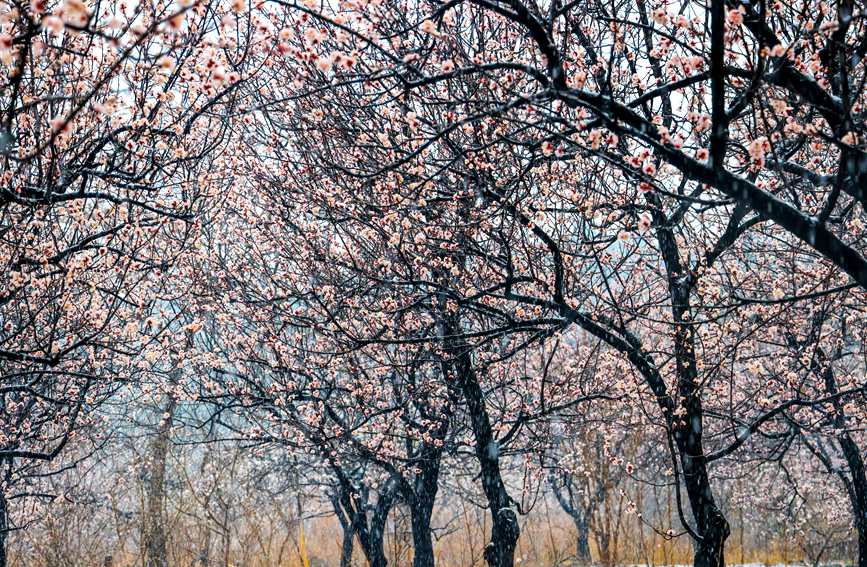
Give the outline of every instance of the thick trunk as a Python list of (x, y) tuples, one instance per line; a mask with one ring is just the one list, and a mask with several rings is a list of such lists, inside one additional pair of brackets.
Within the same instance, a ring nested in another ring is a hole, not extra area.
[(681, 458), (684, 480), (692, 512), (700, 538), (695, 545), (694, 567), (725, 567), (724, 544), (730, 532), (729, 524), (715, 502), (711, 489), (707, 472), (706, 464), (703, 457), (691, 455), (684, 452)]
[[(515, 550), (520, 533), (517, 516), (512, 507), (513, 502), (507, 491), (501, 475), (499, 458), (500, 448), (494, 434), (485, 402), (485, 398), (473, 364), (470, 346), (460, 339), (445, 339), (445, 337), (458, 337), (462, 334), (459, 314), (440, 311), (445, 350), (451, 359), (443, 365), (444, 377), (453, 374), (452, 393), (463, 398), (469, 418), (474, 439), (475, 451), (480, 467), (482, 487), (491, 513), (491, 541), (485, 548), (484, 557), (489, 567), (513, 567)], [(441, 296), (442, 306), (448, 305), (447, 298)]]
[(858, 558), (857, 563), (858, 567), (867, 567), (867, 507), (861, 509), (859, 520), (856, 524), (858, 532)]
[(845, 459), (849, 468), (850, 478), (850, 488), (849, 493), (854, 521), (854, 524), (858, 534), (858, 552), (857, 567), (867, 567), (867, 476), (863, 456), (858, 446), (847, 431), (843, 430), (838, 439)]
[(366, 554), (368, 561), (370, 567), (386, 567), (388, 563), (384, 550), (383, 537), (383, 533), (375, 534), (371, 539), (371, 546), (366, 550)]
[(391, 506), (390, 504), (387, 511), (380, 515), (376, 513), (371, 521), (368, 540), (369, 544), (367, 552), (367, 556), (371, 567), (386, 567), (388, 564), (384, 549), (384, 539), (387, 516)]
[(0, 567), (7, 567), (7, 539), (9, 527), (8, 518), (7, 500), (4, 492), (0, 489)]
[[(681, 391), (686, 411), (682, 423), (675, 427), (675, 437), (680, 455), (683, 478), (698, 537), (695, 543), (695, 552), (694, 563), (695, 567), (724, 567), (724, 544), (730, 533), (729, 524), (715, 501), (711, 486), (702, 442), (703, 426), (703, 414), (700, 393), (694, 386), (696, 375), (693, 358), (687, 356), (681, 375)], [(682, 365), (679, 359), (678, 366)]]
[(592, 564), (592, 558), (589, 543), (589, 532), (587, 524), (585, 521), (575, 522), (577, 532), (576, 543), (576, 560), (582, 565), (588, 565)]
[[(460, 312), (449, 312), (446, 307), (451, 299), (444, 294), (439, 294), (437, 314), (440, 318), (442, 344), (451, 359), (443, 367), (443, 375), (447, 376), (453, 371), (454, 381), (466, 405), (475, 442), (475, 452), (480, 464), (482, 486), (491, 514), (492, 523), (490, 543), (486, 546), (484, 557), (489, 567), (513, 567), (515, 550), (520, 532), (517, 516), (501, 476), (499, 464), (499, 446), (495, 437), (485, 403), (485, 398), (472, 362), (471, 348), (464, 339), (458, 338), (462, 335)], [(436, 278), (444, 281), (444, 289), (450, 285), (450, 276), (441, 272)], [(465, 257), (457, 255), (452, 259), (459, 265), (465, 265)], [(460, 215), (466, 215), (469, 211), (464, 209)]]
[(353, 536), (352, 532), (345, 532), (343, 535), (343, 540), (340, 559), (340, 567), (351, 567), (352, 563), (353, 545)]
[(340, 495), (336, 492), (331, 494), (331, 502), (336, 515), (341, 526), (342, 534), (342, 541), (340, 561), (340, 567), (351, 567), (354, 535), (351, 521), (344, 512), (340, 502)]
[(413, 567), (435, 567), (435, 560), (430, 523), (431, 525), (432, 505), (429, 507), (417, 502), (411, 509), (411, 523), (413, 543)]
[[(434, 567), (435, 561), (431, 528), (431, 521), (437, 492), (442, 449), (427, 443), (421, 451), (417, 466), (421, 472), (416, 476), (410, 499), (411, 526), (413, 541), (413, 567)], [(447, 424), (441, 428), (441, 436), (445, 435)]]
[[(844, 458), (849, 469), (849, 478), (845, 478), (845, 473), (838, 472), (845, 484), (852, 508), (854, 523), (858, 536), (858, 567), (867, 567), (867, 473), (862, 452), (848, 430), (847, 418), (844, 405), (839, 399), (834, 399), (833, 404), (835, 412), (834, 425), (839, 432), (837, 439)], [(833, 369), (823, 349), (820, 347), (816, 349), (817, 359), (812, 368), (817, 371), (824, 365), (823, 377), (828, 394), (836, 395), (840, 392)]]
[(582, 565), (591, 565), (592, 559), (589, 544), (589, 525), (587, 519), (587, 513), (583, 508), (583, 502), (576, 502), (572, 486), (571, 473), (565, 473), (562, 482), (564, 486), (560, 487), (560, 482), (553, 474), (549, 481), (554, 494), (561, 507), (571, 518), (576, 528), (576, 551), (575, 560)]
[(867, 476), (863, 458), (858, 446), (849, 434), (845, 431), (837, 437), (849, 469), (849, 494), (855, 526), (858, 536), (858, 552), (857, 567), (867, 567)]
[(582, 514), (573, 508), (567, 509), (564, 506), (564, 509), (570, 516), (576, 529), (576, 553), (575, 558), (578, 564), (583, 565), (588, 565), (592, 564), (592, 558), (589, 543), (589, 526), (587, 521)]
[(485, 550), (484, 557), (490, 567), (514, 567), (514, 553), (520, 532), (518, 520), (502, 478), (499, 465), (499, 446), (493, 432), (485, 405), (484, 396), (471, 361), (469, 351), (463, 350), (458, 356), (455, 366), (456, 376), (469, 412), (475, 443), (475, 452), (480, 464), (482, 486), (490, 508), (492, 521), (491, 540)]
[[(690, 294), (694, 283), (691, 277), (683, 277), (686, 271), (681, 263), (677, 240), (670, 227), (662, 218), (657, 218), (657, 237), (667, 270), (672, 317), (675, 324), (674, 348), (677, 376), (677, 391), (683, 415), (678, 417), (671, 407), (663, 408), (675, 438), (681, 464), (684, 482), (698, 537), (694, 538), (695, 550), (694, 567), (724, 567), (724, 544), (730, 532), (729, 524), (717, 505), (711, 488), (703, 442), (703, 413), (702, 388), (696, 357), (695, 328), (692, 321)], [(657, 197), (653, 196), (648, 199), (653, 202)]]
[(856, 502), (853, 502), (853, 510), (856, 516), (855, 524), (858, 534), (858, 567), (867, 567), (867, 479), (865, 475), (863, 461), (859, 455), (857, 460), (861, 461), (861, 467), (859, 477), (853, 484), (853, 488), (856, 493)]
[(340, 559), (340, 567), (351, 567), (352, 562), (353, 544), (353, 532), (347, 529), (343, 531), (343, 538)]
[(156, 434), (149, 447), (148, 456), (148, 476), (146, 490), (146, 507), (143, 520), (143, 529), (142, 540), (144, 555), (143, 567), (168, 567), (167, 546), (167, 539), (164, 516), (166, 464), (170, 441), (169, 436), (175, 404), (174, 400), (170, 400), (165, 413), (169, 415), (159, 423)]
[(343, 533), (343, 544), (340, 548), (340, 567), (352, 567), (352, 530), (345, 530)]
[(393, 481), (388, 482), (383, 488), (374, 507), (373, 513), (369, 519), (367, 513), (367, 497), (359, 493), (353, 486), (346, 474), (337, 466), (333, 466), (340, 482), (339, 501), (349, 521), (352, 533), (357, 535), (359, 543), (370, 567), (386, 567), (388, 562), (384, 550), (384, 536), (388, 516), (396, 500), (397, 492), (397, 483)]
[(675, 437), (679, 453), (684, 482), (698, 537), (695, 542), (695, 552), (694, 563), (695, 567), (724, 567), (724, 544), (730, 533), (729, 524), (717, 505), (711, 488), (702, 439), (703, 429), (703, 414), (700, 391), (696, 388), (697, 378), (694, 358), (681, 349), (692, 347), (692, 340), (685, 344), (679, 335), (691, 335), (691, 330), (683, 330), (678, 332), (676, 351), (679, 351), (678, 362), (680, 377), (680, 391), (686, 411), (681, 424), (675, 427)]

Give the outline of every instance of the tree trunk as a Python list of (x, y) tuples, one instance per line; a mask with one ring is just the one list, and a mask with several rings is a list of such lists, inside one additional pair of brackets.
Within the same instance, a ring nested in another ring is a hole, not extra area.
[(170, 441), (169, 436), (175, 404), (174, 399), (170, 399), (165, 412), (169, 416), (162, 418), (157, 427), (157, 432), (150, 444), (147, 457), (148, 461), (147, 468), (148, 473), (142, 539), (144, 555), (143, 562), (144, 567), (168, 567), (167, 540), (164, 517), (166, 464)]
[[(485, 398), (473, 364), (471, 348), (462, 337), (460, 311), (451, 311), (447, 309), (450, 299), (441, 292), (437, 298), (438, 306), (436, 312), (440, 326), (440, 337), (449, 360), (443, 362), (443, 376), (447, 378), (453, 373), (453, 384), (449, 385), (451, 393), (455, 394), (455, 384), (466, 405), (475, 442), (475, 452), (480, 465), (482, 487), (490, 510), (492, 523), (490, 543), (485, 548), (484, 557), (489, 567), (513, 567), (515, 550), (520, 533), (518, 520), (502, 478), (499, 463), (500, 448), (491, 425), (485, 402)], [(444, 289), (450, 285), (450, 276), (438, 271), (436, 279), (444, 281)], [(465, 258), (457, 254), (454, 259), (458, 265), (465, 265)], [(469, 210), (463, 209), (461, 214), (466, 215)]]
[[(0, 491), (0, 567), (7, 567), (7, 540), (9, 528), (7, 502), (5, 494), (1, 489)], [(0, 466), (2, 466), (2, 460), (0, 460)]]
[[(847, 487), (854, 520), (854, 525), (858, 534), (858, 552), (857, 567), (867, 567), (867, 474), (863, 457), (859, 447), (847, 430), (843, 405), (839, 400), (835, 400), (834, 405), (836, 413), (835, 424), (840, 432), (837, 437), (845, 460), (848, 466), (850, 477)], [(826, 386), (829, 393), (835, 394), (839, 391), (831, 369), (829, 365), (825, 375)]]
[(706, 465), (703, 456), (683, 451), (681, 458), (684, 480), (692, 511), (700, 538), (695, 544), (694, 567), (725, 567), (724, 545), (730, 531), (728, 523), (715, 503), (709, 482)]
[[(699, 567), (724, 567), (724, 544), (730, 532), (729, 524), (716, 504), (710, 483), (703, 443), (703, 416), (702, 387), (696, 360), (695, 328), (692, 322), (690, 295), (694, 281), (692, 277), (684, 277), (686, 270), (681, 263), (677, 240), (670, 227), (663, 218), (656, 218), (658, 242), (666, 267), (672, 317), (675, 324), (674, 348), (677, 376), (677, 391), (683, 415), (678, 417), (671, 406), (663, 407), (670, 429), (674, 435), (682, 468), (683, 478), (696, 528), (694, 566)], [(648, 196), (649, 203), (659, 204), (657, 196)]]
[(393, 479), (386, 483), (379, 495), (372, 515), (368, 520), (367, 511), (368, 504), (367, 496), (359, 493), (355, 488), (346, 474), (339, 466), (331, 464), (340, 482), (339, 495), (339, 501), (349, 521), (352, 533), (357, 536), (361, 548), (371, 567), (386, 567), (388, 562), (384, 550), (384, 540), (385, 528), (388, 516), (397, 498), (397, 484)]
[(370, 567), (386, 567), (388, 562), (384, 550), (384, 543), (385, 529), (388, 515), (394, 503), (394, 496), (393, 491), (383, 496), (382, 495), (378, 498), (376, 509), (370, 523), (368, 542), (368, 558), (370, 563)]
[(850, 477), (846, 483), (854, 520), (854, 526), (858, 535), (858, 550), (857, 567), (867, 567), (867, 477), (863, 458), (858, 446), (846, 430), (837, 436), (843, 455), (849, 468)]
[[(837, 439), (844, 459), (849, 469), (849, 476), (839, 469), (835, 472), (843, 483), (849, 498), (852, 509), (854, 527), (858, 534), (858, 552), (857, 567), (867, 567), (867, 473), (862, 452), (856, 442), (849, 433), (845, 408), (840, 399), (834, 399), (832, 403), (834, 411), (833, 423), (838, 432)], [(828, 394), (835, 395), (840, 392), (830, 359), (820, 345), (816, 350), (816, 359), (812, 365), (813, 372), (820, 373)], [(826, 461), (826, 466), (830, 472), (834, 468)], [(818, 457), (822, 458), (818, 451), (813, 451)]]
[(858, 567), (867, 567), (867, 482), (862, 467), (861, 478), (856, 489), (859, 493), (859, 506), (857, 511), (856, 526), (858, 533), (858, 558), (857, 563)]
[(575, 558), (580, 565), (591, 565), (592, 559), (589, 544), (589, 524), (587, 520), (587, 514), (581, 502), (576, 502), (572, 488), (573, 479), (571, 473), (564, 473), (562, 489), (556, 475), (552, 474), (549, 481), (556, 499), (563, 510), (571, 518), (576, 529), (576, 553)]
[(582, 565), (592, 565), (592, 558), (589, 543), (589, 530), (586, 521), (576, 521), (575, 522), (577, 532), (576, 543), (576, 560)]
[(431, 522), (433, 510), (438, 489), (438, 480), (442, 450), (426, 443), (417, 465), (422, 470), (416, 477), (410, 500), (411, 527), (413, 542), (413, 567), (434, 567), (435, 561), (431, 529)]
[(343, 530), (343, 538), (340, 559), (340, 567), (351, 567), (352, 563), (353, 545), (353, 532), (349, 529)]
[(330, 493), (330, 499), (335, 513), (341, 526), (342, 534), (342, 541), (340, 561), (340, 567), (351, 567), (353, 549), (354, 545), (354, 533), (351, 520), (344, 512), (340, 502), (340, 497), (338, 493), (341, 489), (337, 488), (334, 493)]
[(493, 432), (485, 405), (484, 396), (473, 367), (469, 351), (464, 348), (457, 355), (455, 366), (456, 377), (466, 403), (475, 440), (475, 452), (480, 464), (482, 486), (490, 508), (492, 521), (491, 540), (483, 553), (489, 567), (514, 567), (514, 554), (520, 532), (517, 516), (512, 507), (512, 501), (503, 482), (499, 465), (499, 446)]
[(428, 507), (418, 502), (411, 509), (411, 523), (413, 542), (413, 567), (434, 567), (435, 563), (433, 544), (430, 525), (432, 513), (432, 505)]
[(693, 352), (694, 344), (691, 328), (687, 329), (685, 325), (678, 328), (675, 346), (679, 378), (679, 389), (685, 412), (681, 422), (675, 426), (675, 437), (680, 455), (683, 479), (698, 534), (695, 543), (694, 567), (725, 567), (724, 544), (730, 533), (729, 524), (716, 504), (710, 483), (702, 439), (703, 431), (703, 413), (700, 390), (697, 385), (697, 374)]
[(677, 330), (676, 347), (680, 394), (685, 411), (682, 422), (675, 426), (675, 437), (680, 455), (683, 479), (696, 527), (698, 537), (695, 542), (694, 567), (724, 567), (724, 544), (730, 533), (730, 527), (726, 519), (716, 504), (710, 483), (702, 439), (703, 429), (703, 414), (700, 391), (697, 386), (697, 375), (692, 348), (694, 344), (692, 337), (692, 330), (682, 326)]

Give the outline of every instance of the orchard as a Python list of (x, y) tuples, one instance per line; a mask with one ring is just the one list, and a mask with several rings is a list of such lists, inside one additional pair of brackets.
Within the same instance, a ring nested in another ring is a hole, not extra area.
[(496, 567), (582, 565), (867, 565), (867, 5), (850, 0), (446, 0), (0, 0), (0, 566)]

